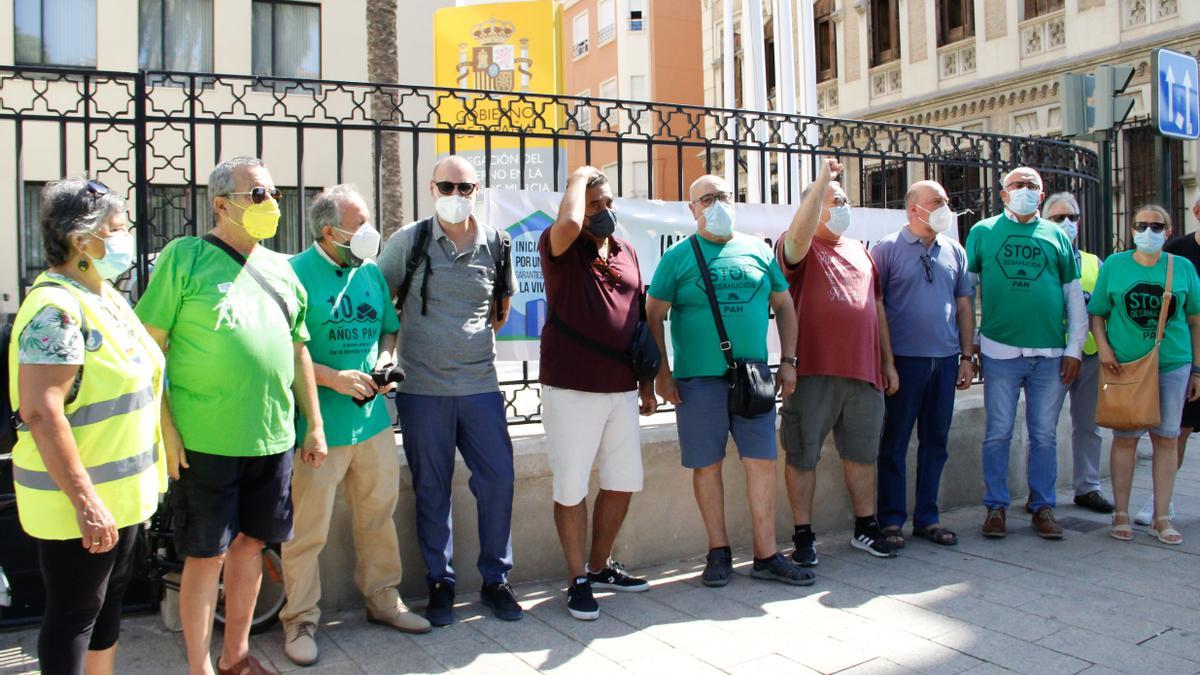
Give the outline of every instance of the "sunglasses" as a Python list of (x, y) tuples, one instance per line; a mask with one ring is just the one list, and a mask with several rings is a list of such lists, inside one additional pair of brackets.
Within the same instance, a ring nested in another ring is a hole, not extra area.
[(110, 188), (100, 181), (94, 180), (88, 180), (85, 186), (85, 190), (93, 201), (111, 192)]
[(462, 196), (470, 196), (475, 190), (478, 184), (466, 182), (457, 183), (450, 181), (436, 181), (434, 184), (438, 190), (443, 195), (451, 195), (457, 190), (458, 194)]
[(255, 187), (249, 191), (243, 192), (232, 192), (227, 196), (238, 196), (249, 195), (252, 203), (257, 204), (262, 203), (268, 196), (273, 200), (277, 202), (281, 201), (282, 193), (276, 188)]
[(731, 204), (734, 196), (728, 192), (720, 191), (706, 195), (696, 200), (695, 201), (705, 208), (711, 207), (717, 200), (725, 204)]
[(1023, 188), (1040, 191), (1042, 187), (1039, 183), (1030, 181), (1014, 181), (1005, 186), (1005, 190), (1014, 190)]
[(1149, 229), (1155, 233), (1162, 233), (1166, 228), (1166, 224), (1161, 222), (1134, 222), (1131, 228), (1136, 232), (1143, 232)]
[(930, 255), (928, 253), (921, 255), (920, 260), (924, 269), (924, 273), (927, 283), (933, 283), (934, 280), (933, 275), (933, 261)]
[(1048, 219), (1060, 225), (1066, 219), (1076, 220), (1079, 218), (1079, 214), (1063, 214), (1061, 215), (1049, 216)]
[(604, 275), (606, 283), (611, 287), (615, 287), (617, 283), (621, 280), (621, 275), (619, 271), (613, 268), (604, 260), (597, 258), (592, 261), (592, 266)]

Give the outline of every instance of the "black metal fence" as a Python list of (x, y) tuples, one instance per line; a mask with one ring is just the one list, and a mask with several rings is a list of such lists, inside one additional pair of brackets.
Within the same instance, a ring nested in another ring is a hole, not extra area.
[[(296, 253), (309, 243), (304, 204), (324, 185), (355, 181), (373, 201), (377, 223), (402, 222), (424, 214), (433, 204), (427, 187), (429, 166), (442, 153), (470, 154), (479, 165), (485, 186), (559, 190), (567, 171), (585, 162), (612, 166), (616, 194), (666, 200), (685, 200), (687, 185), (702, 173), (721, 173), (728, 161), (736, 162), (733, 187), (742, 200), (791, 204), (799, 200), (789, 163), (811, 172), (821, 157), (838, 157), (846, 168), (841, 180), (858, 206), (901, 207), (908, 183), (928, 177), (943, 182), (956, 210), (974, 211), (959, 222), (961, 239), (973, 223), (1000, 210), (999, 186), (1004, 172), (1022, 164), (1039, 168), (1049, 191), (1075, 192), (1086, 212), (1100, 212), (1099, 165), (1095, 153), (1081, 147), (1050, 140), (954, 130), (667, 103), (335, 81), (296, 80), (224, 74), (0, 67), (0, 147), (11, 146), (11, 166), (0, 166), (12, 182), (8, 222), (17, 224), (17, 270), (22, 288), (43, 268), (36, 226), (36, 202), (42, 183), (62, 176), (87, 174), (126, 194), (131, 205), (140, 256), (130, 284), (135, 293), (145, 284), (154, 255), (173, 237), (203, 233), (212, 221), (204, 182), (212, 165), (233, 154), (262, 156), (285, 195), (281, 231), (268, 247)], [(508, 364), (502, 378), (512, 424), (540, 420), (535, 363)], [(1091, 219), (1080, 236), (1085, 247), (1105, 241), (1098, 219)], [(400, 167), (383, 166), (381, 149), (386, 142), (400, 143)], [(384, 175), (399, 169), (404, 174), (402, 194), (384, 193)]]

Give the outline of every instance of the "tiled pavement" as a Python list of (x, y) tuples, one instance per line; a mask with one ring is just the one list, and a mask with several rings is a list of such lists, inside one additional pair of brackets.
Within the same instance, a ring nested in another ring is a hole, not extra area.
[[(517, 589), (527, 614), (523, 622), (503, 623), (486, 614), (474, 595), (461, 595), (457, 625), (413, 638), (366, 624), (358, 611), (326, 616), (318, 636), (322, 660), (307, 673), (379, 673), (465, 671), (483, 673), (581, 672), (792, 673), (965, 672), (1096, 673), (1115, 672), (1200, 673), (1200, 460), (1194, 453), (1178, 479), (1176, 503), (1186, 543), (1178, 548), (1159, 544), (1139, 529), (1134, 543), (1120, 543), (1107, 537), (1107, 519), (1066, 504), (1058, 510), (1068, 535), (1061, 543), (1036, 539), (1020, 506), (1010, 515), (1010, 535), (1005, 541), (985, 541), (977, 534), (982, 508), (959, 509), (943, 519), (961, 534), (960, 546), (948, 549), (913, 540), (896, 560), (875, 560), (849, 547), (846, 533), (825, 533), (819, 540), (818, 584), (809, 588), (794, 588), (748, 578), (746, 550), (738, 559), (739, 576), (725, 589), (707, 589), (698, 584), (699, 560), (635, 571), (653, 579), (649, 593), (601, 596), (602, 618), (595, 622), (579, 622), (567, 615), (559, 583), (524, 584)], [(153, 615), (126, 619), (118, 663), (120, 673), (185, 672), (181, 636), (163, 632)], [(36, 630), (0, 634), (0, 672), (26, 672), (35, 668)], [(254, 652), (284, 672), (298, 670), (282, 655), (279, 629), (253, 639)], [(1139, 506), (1150, 490), (1148, 462), (1139, 462), (1133, 508)]]

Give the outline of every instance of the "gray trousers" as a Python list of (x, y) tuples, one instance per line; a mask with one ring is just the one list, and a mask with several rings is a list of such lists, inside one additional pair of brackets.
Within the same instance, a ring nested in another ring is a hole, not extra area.
[[(1078, 376), (1069, 388), (1073, 459), (1073, 485), (1076, 497), (1100, 489), (1100, 462), (1102, 439), (1095, 421), (1098, 394), (1099, 360), (1098, 355), (1083, 355)], [(1063, 390), (1064, 399), (1068, 390)], [(1057, 406), (1061, 409), (1062, 399)]]

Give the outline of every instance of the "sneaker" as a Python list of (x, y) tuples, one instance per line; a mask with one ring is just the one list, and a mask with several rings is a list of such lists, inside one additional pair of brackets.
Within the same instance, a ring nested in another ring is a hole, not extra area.
[(446, 581), (437, 581), (430, 586), (429, 601), (425, 611), (425, 616), (432, 626), (442, 627), (450, 625), (456, 620), (453, 610), (455, 596), (454, 587)]
[(865, 551), (873, 556), (881, 558), (893, 558), (897, 556), (896, 547), (888, 541), (876, 523), (864, 528), (855, 530), (850, 542), (851, 546)]
[(701, 577), (701, 584), (710, 587), (722, 587), (727, 585), (733, 573), (731, 548), (727, 547), (710, 549), (706, 559), (706, 565)]
[(795, 586), (808, 586), (815, 583), (815, 575), (811, 572), (788, 560), (781, 554), (777, 552), (771, 557), (763, 561), (755, 560), (749, 575), (757, 579), (771, 580)]
[(792, 560), (803, 567), (814, 567), (818, 565), (819, 561), (815, 548), (815, 533), (811, 532), (793, 534), (793, 541), (795, 548), (791, 555)]
[(624, 592), (641, 592), (649, 590), (650, 586), (646, 580), (633, 577), (627, 574), (623, 565), (619, 562), (610, 560), (605, 568), (596, 573), (588, 571), (587, 578), (592, 587)]
[(481, 603), (492, 610), (494, 615), (498, 618), (505, 621), (517, 621), (523, 617), (523, 610), (516, 600), (511, 587), (506, 582), (496, 584), (485, 584), (481, 590)]
[(311, 622), (301, 622), (285, 628), (285, 640), (284, 651), (286, 656), (295, 664), (299, 666), (308, 666), (316, 663), (319, 657), (319, 651), (315, 639), (316, 625)]
[[(1154, 514), (1154, 501), (1153, 494), (1151, 494), (1142, 508), (1139, 510), (1134, 519), (1135, 524), (1143, 526), (1147, 526), (1151, 525)], [(1176, 514), (1172, 500), (1169, 505), (1168, 512), (1168, 517), (1175, 520)]]
[(569, 613), (576, 619), (588, 621), (596, 620), (600, 614), (598, 602), (594, 598), (591, 585), (587, 576), (582, 576), (574, 579), (567, 591), (567, 605)]

